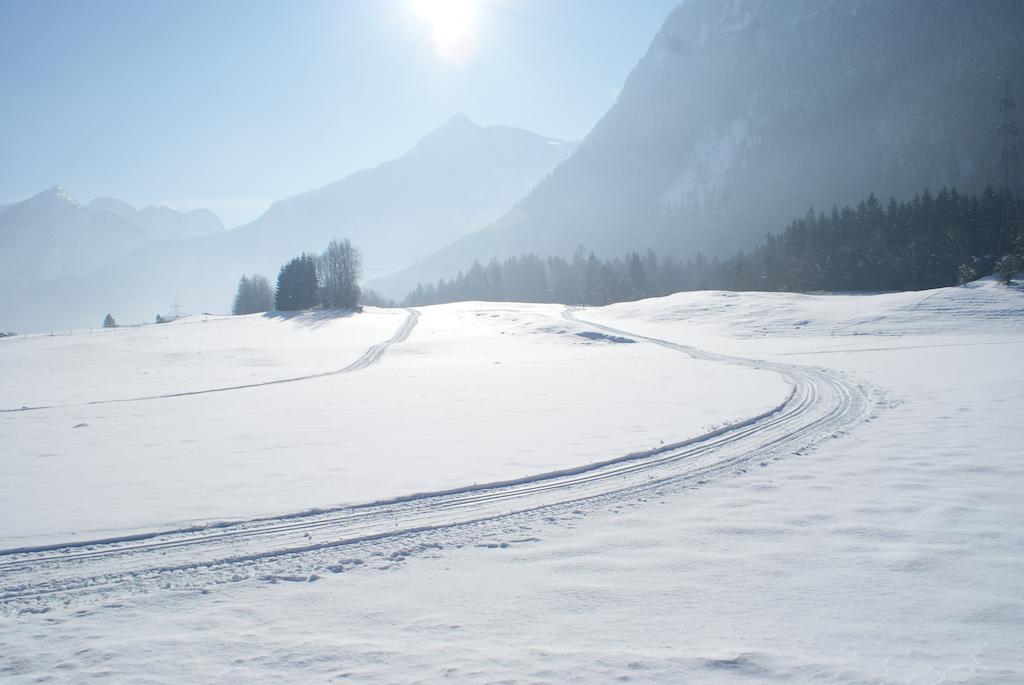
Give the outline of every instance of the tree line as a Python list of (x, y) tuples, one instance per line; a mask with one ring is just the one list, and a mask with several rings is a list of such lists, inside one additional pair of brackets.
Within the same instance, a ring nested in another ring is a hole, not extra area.
[(288, 261), (279, 271), (275, 288), (271, 289), (269, 281), (259, 274), (243, 275), (239, 282), (232, 311), (237, 315), (271, 311), (300, 311), (314, 308), (355, 310), (359, 307), (360, 289), (358, 284), (361, 273), (361, 254), (348, 240), (332, 240), (321, 255), (303, 254)]
[(989, 188), (977, 197), (945, 189), (934, 195), (927, 191), (904, 203), (892, 199), (883, 207), (873, 194), (853, 207), (835, 208), (828, 214), (810, 211), (777, 234), (770, 234), (750, 252), (740, 251), (725, 260), (698, 255), (686, 261), (648, 251), (603, 261), (579, 248), (571, 259), (530, 254), (475, 265), (453, 278), (419, 286), (404, 298), (406, 307), (470, 300), (514, 301), (600, 305), (693, 290), (776, 291), (879, 291), (927, 289), (965, 283), (979, 276), (998, 273), (1005, 282), (1024, 267), (1021, 203), (1008, 192), (996, 192)]

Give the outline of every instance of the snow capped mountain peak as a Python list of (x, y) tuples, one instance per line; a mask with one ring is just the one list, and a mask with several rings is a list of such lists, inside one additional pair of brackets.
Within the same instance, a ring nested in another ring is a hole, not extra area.
[(35, 204), (46, 203), (69, 204), (77, 208), (81, 206), (61, 185), (55, 185), (47, 189), (26, 200), (25, 204), (31, 203)]
[(69, 197), (62, 185), (57, 184), (37, 194), (37, 195), (42, 196), (56, 196)]

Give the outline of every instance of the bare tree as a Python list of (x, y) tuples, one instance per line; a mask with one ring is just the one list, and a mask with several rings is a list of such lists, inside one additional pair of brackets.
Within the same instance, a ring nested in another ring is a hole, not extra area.
[(317, 267), (319, 302), (322, 307), (328, 309), (345, 309), (354, 310), (358, 305), (360, 291), (358, 283), (361, 272), (361, 255), (348, 239), (340, 240), (333, 240), (318, 260)]
[(238, 315), (265, 312), (274, 308), (274, 295), (268, 280), (259, 274), (255, 274), (251, 277), (241, 276), (233, 307), (233, 314)]

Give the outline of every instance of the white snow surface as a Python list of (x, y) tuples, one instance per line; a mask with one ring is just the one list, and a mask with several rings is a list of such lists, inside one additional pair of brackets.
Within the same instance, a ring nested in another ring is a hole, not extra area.
[(25, 407), (73, 405), (214, 389), (311, 375), (341, 369), (369, 347), (390, 337), (406, 315), (402, 310), (369, 309), (354, 322), (351, 315), (322, 312), (259, 314), (244, 316), (188, 316), (169, 323), (110, 329), (3, 339), (0, 356), (7, 371), (0, 389), (0, 409)]
[[(673, 480), (479, 522), (300, 552), (272, 559), (227, 561), (215, 568), (132, 570), (143, 550), (128, 550), (118, 563), (39, 556), (0, 558), (0, 675), (9, 682), (441, 682), (641, 682), (1018, 683), (1024, 681), (1024, 475), (1020, 423), (1024, 384), (1024, 292), (981, 281), (969, 288), (867, 296), (695, 293), (575, 312), (577, 319), (628, 332), (638, 343), (578, 342), (570, 331), (607, 329), (558, 319), (559, 308), (482, 303), (425, 309), (416, 330), (371, 367), (321, 381), (339, 389), (376, 376), (381, 387), (403, 385), (389, 374), (406, 374), (430, 387), (446, 376), (462, 378), (465, 397), (440, 391), (414, 408), (424, 412), (432, 402), (463, 432), (491, 413), (471, 391), (501, 380), (507, 394), (539, 390), (516, 406), (528, 415), (591, 410), (597, 430), (557, 432), (543, 449), (571, 452), (585, 443), (604, 455), (649, 446), (661, 429), (626, 433), (584, 374), (625, 378), (619, 404), (644, 406), (630, 421), (654, 425), (667, 413), (689, 432), (691, 413), (718, 399), (694, 396), (712, 386), (726, 389), (726, 419), (761, 412), (788, 392), (777, 371), (757, 371), (713, 361), (698, 362), (640, 335), (722, 354), (815, 369), (810, 377), (835, 380), (841, 394), (861, 389), (874, 408), (805, 445), (761, 450), (699, 479)], [(533, 424), (516, 423), (479, 449), (460, 452), (467, 473), (503, 440), (520, 440)], [(68, 477), (55, 470), (47, 479), (22, 482), (41, 500), (30, 512), (58, 505), (47, 487)], [(366, 431), (405, 434), (405, 409), (373, 422)], [(69, 417), (25, 412), (57, 430)], [(102, 578), (73, 573), (77, 563), (106, 572)], [(33, 575), (59, 592), (34, 595)], [(740, 431), (771, 432), (771, 416)], [(230, 405), (241, 395), (202, 395)], [(131, 406), (147, 413), (157, 401)], [(687, 458), (668, 468), (689, 469)]]
[(355, 362), (370, 347), (389, 339), (409, 316), (406, 311), (368, 308), (363, 314), (339, 317), (317, 314), (180, 320), (171, 324), (70, 336), (3, 340), (0, 352), (10, 369), (2, 390), (3, 408), (30, 408), (0, 413), (0, 452), (7, 454), (0, 489), (0, 549), (130, 533), (357, 503), (522, 477), (614, 458), (692, 437), (719, 425), (748, 418), (784, 401), (790, 387), (777, 374), (694, 360), (646, 345), (608, 342), (579, 336), (587, 328), (561, 319), (562, 306), (470, 304), (426, 308), (408, 339), (391, 347), (378, 363), (351, 373), (334, 373)]

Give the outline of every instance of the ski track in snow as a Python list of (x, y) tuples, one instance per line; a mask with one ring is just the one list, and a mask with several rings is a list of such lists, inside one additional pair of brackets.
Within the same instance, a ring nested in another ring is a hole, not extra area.
[(158, 400), (194, 396), (277, 385), (327, 377), (354, 372), (368, 367), (380, 360), (390, 346), (402, 342), (407, 339), (416, 325), (420, 316), (419, 312), (411, 308), (406, 308), (407, 316), (395, 334), (388, 340), (371, 346), (356, 360), (344, 368), (300, 376), (215, 388), (139, 397), (98, 400), (82, 403), (77, 403), (0, 409), (0, 413), (11, 413), (63, 408)]
[[(108, 601), (123, 594), (164, 590), (204, 591), (218, 584), (254, 579), (265, 582), (317, 580), (318, 574), (340, 572), (366, 561), (399, 562), (409, 555), (452, 546), (462, 546), (508, 534), (520, 535), (534, 522), (581, 516), (585, 507), (626, 503), (679, 488), (695, 487), (716, 476), (806, 451), (822, 440), (836, 436), (872, 416), (877, 403), (876, 392), (832, 370), (724, 356), (575, 318), (576, 309), (567, 309), (564, 317), (607, 333), (665, 347), (697, 359), (740, 365), (781, 374), (793, 387), (786, 401), (762, 414), (679, 443), (584, 466), (517, 479), (350, 506), (99, 540), (0, 550), (0, 613), (45, 612), (51, 608)], [(406, 339), (419, 314), (409, 309), (410, 316), (393, 338), (368, 350), (359, 360), (335, 374), (364, 368), (380, 359), (389, 345)]]

